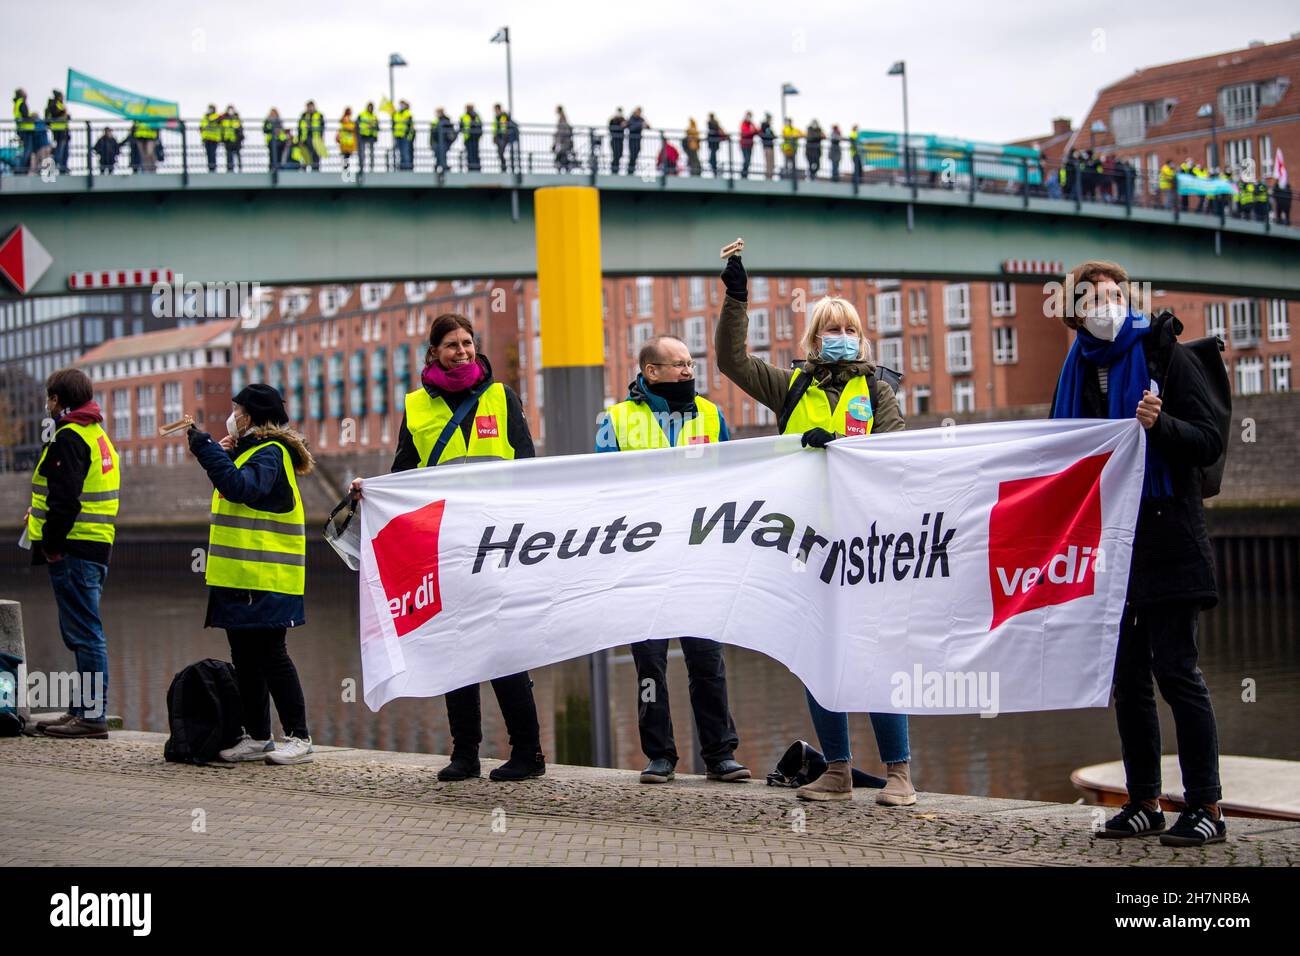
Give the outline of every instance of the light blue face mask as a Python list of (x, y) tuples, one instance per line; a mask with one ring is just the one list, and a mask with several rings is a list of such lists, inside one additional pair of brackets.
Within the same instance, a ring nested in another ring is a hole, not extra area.
[(822, 335), (821, 340), (821, 358), (825, 361), (835, 362), (857, 360), (859, 353), (859, 341), (856, 335)]

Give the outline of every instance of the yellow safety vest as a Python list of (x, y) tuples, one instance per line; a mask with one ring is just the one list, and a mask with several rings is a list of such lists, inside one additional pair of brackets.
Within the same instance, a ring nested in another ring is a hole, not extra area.
[(403, 139), (407, 138), (410, 127), (412, 116), (411, 111), (408, 109), (395, 111), (392, 116), (392, 132), (395, 139)]
[(222, 127), (223, 119), (222, 114), (214, 113), (205, 114), (201, 126), (201, 140), (207, 142), (220, 142), (222, 138)]
[(468, 143), (471, 138), (471, 128), (477, 116), (472, 116), (468, 112), (461, 115), (461, 125), (464, 141)]
[(158, 138), (158, 130), (147, 123), (139, 121), (134, 121), (132, 128), (132, 134), (136, 139), (145, 140), (152, 140)]
[(378, 120), (374, 113), (369, 111), (364, 111), (358, 115), (358, 133), (361, 138), (375, 138), (378, 127)]
[[(98, 424), (88, 425), (64, 423), (57, 430), (71, 429), (86, 443), (90, 451), (90, 465), (84, 479), (80, 496), (81, 508), (67, 537), (71, 539), (113, 543), (115, 536), (115, 520), (119, 505), (120, 471), (118, 454), (102, 427)], [(32, 479), (31, 513), (28, 517), (28, 536), (33, 541), (41, 541), (47, 516), (48, 500), (48, 482), (40, 470), (49, 450), (48, 444), (42, 452)]]
[(242, 121), (238, 118), (233, 118), (223, 117), (221, 121), (222, 133), (223, 140), (228, 143), (234, 143), (240, 140), (242, 132)]
[(346, 155), (355, 154), (356, 144), (356, 125), (352, 120), (340, 121), (340, 127), (338, 135), (338, 140), (341, 152)]
[(17, 122), (17, 127), (20, 132), (32, 132), (35, 128), (35, 122), (30, 118), (31, 114), (29, 112), (29, 119), (25, 120), (22, 119), (22, 109), (27, 100), (23, 97), (15, 97), (13, 101), (14, 117)]
[[(863, 435), (872, 433), (874, 415), (867, 376), (857, 376), (845, 384), (833, 413), (826, 392), (813, 380), (808, 386), (783, 429), (783, 434), (801, 434), (813, 428), (821, 428), (840, 435)], [(802, 369), (796, 369), (789, 384), (792, 389), (801, 375), (809, 374)]]
[(301, 144), (295, 142), (290, 151), (290, 157), (291, 161), (296, 162), (303, 166), (308, 166), (310, 161), (306, 151)]
[(802, 134), (799, 130), (790, 125), (786, 125), (783, 130), (782, 152), (786, 155), (793, 155), (797, 147), (797, 143)]
[(1161, 190), (1168, 190), (1172, 188), (1175, 175), (1174, 169), (1166, 163), (1160, 167), (1159, 173), (1158, 188)]
[(67, 131), (69, 118), (66, 108), (63, 108), (61, 114), (53, 116), (47, 118), (48, 127), (51, 132), (63, 132)]
[(279, 441), (267, 440), (258, 443), (237, 457), (234, 464), (239, 468), (256, 453), (269, 446), (280, 449), (283, 469), (292, 490), (294, 505), (291, 511), (281, 513), (262, 511), (226, 500), (214, 490), (211, 507), (209, 541), (205, 578), (207, 585), (299, 595), (304, 594), (306, 549), (304, 510), (290, 454), (286, 446)]
[(323, 118), (319, 111), (317, 111), (309, 114), (305, 113), (301, 115), (298, 123), (298, 139), (305, 141), (310, 137), (316, 134), (320, 134), (323, 128)]
[[(508, 408), (505, 387), (500, 383), (492, 383), (480, 397), (470, 417), (469, 440), (467, 445), (461, 426), (455, 429), (435, 464), (439, 465), (489, 460), (514, 460), (515, 452), (507, 433)], [(422, 388), (405, 395), (406, 426), (417, 448), (422, 466), (428, 466), (428, 460), (441, 433), (454, 411), (441, 396), (435, 398)]]
[(497, 136), (506, 136), (509, 129), (509, 113), (503, 112), (496, 117), (495, 129)]
[[(614, 430), (620, 451), (665, 448), (671, 447), (661, 421), (645, 402), (628, 400), (608, 407), (609, 421)], [(674, 442), (677, 447), (696, 444), (716, 443), (720, 441), (721, 419), (717, 406), (708, 400), (698, 396), (695, 400), (696, 415), (684, 420)]]

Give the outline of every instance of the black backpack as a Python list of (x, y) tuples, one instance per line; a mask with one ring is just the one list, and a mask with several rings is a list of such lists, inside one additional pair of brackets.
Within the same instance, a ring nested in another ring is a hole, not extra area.
[(241, 702), (233, 664), (215, 659), (206, 659), (185, 667), (175, 675), (167, 693), (168, 721), (171, 734), (164, 747), (164, 759), (169, 762), (204, 764), (216, 759), (219, 751), (234, 745), (242, 733)]
[[(1206, 400), (1212, 411), (1222, 442), (1222, 451), (1216, 462), (1209, 466), (1197, 468), (1201, 483), (1201, 498), (1215, 497), (1220, 491), (1230, 437), (1232, 418), (1232, 393), (1227, 371), (1221, 356), (1225, 346), (1223, 339), (1215, 335), (1179, 343), (1199, 364), (1207, 382)], [(1167, 310), (1161, 314), (1176, 318)], [(1162, 374), (1159, 381), (1165, 381)]]

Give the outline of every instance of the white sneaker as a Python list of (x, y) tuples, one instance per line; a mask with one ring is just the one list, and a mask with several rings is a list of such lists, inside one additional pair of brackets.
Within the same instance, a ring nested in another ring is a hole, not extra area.
[(268, 752), (274, 750), (274, 744), (269, 740), (255, 740), (245, 733), (234, 746), (220, 751), (218, 755), (222, 761), (233, 763), (239, 762), (263, 760)]
[(310, 762), (314, 759), (312, 745), (310, 737), (304, 739), (292, 736), (286, 736), (274, 748), (265, 754), (265, 762), (269, 764), (286, 765)]

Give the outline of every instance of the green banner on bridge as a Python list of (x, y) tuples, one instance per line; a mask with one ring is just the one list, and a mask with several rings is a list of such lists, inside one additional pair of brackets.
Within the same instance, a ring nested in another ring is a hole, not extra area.
[[(1039, 151), (1034, 148), (968, 140), (931, 134), (910, 133), (908, 142), (913, 155), (913, 169), (921, 172), (956, 175), (970, 175), (973, 163), (975, 176), (980, 179), (992, 179), (1018, 182), (1026, 178), (1031, 185), (1039, 185), (1043, 180)], [(860, 130), (858, 134), (859, 147), (864, 164), (868, 167), (902, 170), (901, 147), (903, 134), (890, 131)]]
[(179, 120), (179, 105), (175, 102), (161, 100), (128, 91), (103, 82), (69, 68), (67, 80), (66, 102), (91, 105), (134, 121), (139, 120), (154, 126), (176, 126)]

